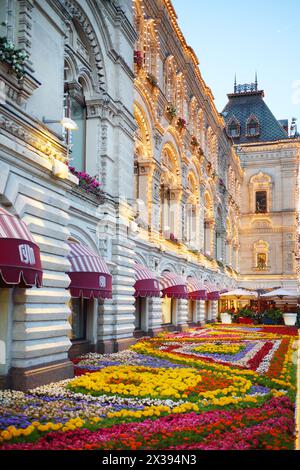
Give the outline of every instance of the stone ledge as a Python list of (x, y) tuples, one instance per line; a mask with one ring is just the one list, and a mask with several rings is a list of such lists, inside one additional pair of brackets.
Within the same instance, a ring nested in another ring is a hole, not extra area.
[(24, 368), (11, 368), (10, 371), (7, 382), (9, 387), (16, 390), (26, 391), (33, 388), (48, 384), (52, 382), (56, 382), (65, 379), (74, 377), (74, 368), (72, 362), (68, 360), (54, 362), (44, 366), (40, 365), (40, 366)]

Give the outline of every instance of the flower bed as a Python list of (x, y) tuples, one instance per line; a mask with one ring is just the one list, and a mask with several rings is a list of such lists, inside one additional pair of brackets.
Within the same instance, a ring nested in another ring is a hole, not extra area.
[(297, 341), (297, 328), (239, 325), (211, 325), (178, 333), (164, 333), (154, 338), (143, 338), (129, 350), (110, 355), (88, 354), (73, 361), (77, 377), (35, 389), (27, 393), (12, 391), (0, 391), (0, 444), (3, 449), (47, 449), (51, 450), (68, 449), (170, 449), (237, 450), (260, 449), (293, 449), (295, 437), (294, 408), (296, 389), (296, 371), (295, 360)]

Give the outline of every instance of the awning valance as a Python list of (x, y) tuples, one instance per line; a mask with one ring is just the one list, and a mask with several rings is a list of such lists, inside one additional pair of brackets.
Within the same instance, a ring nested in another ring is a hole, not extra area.
[(188, 299), (188, 294), (187, 281), (181, 276), (174, 273), (166, 272), (162, 274), (160, 281), (161, 283), (162, 292), (163, 296), (166, 296), (170, 298), (184, 299)]
[(207, 300), (219, 300), (220, 296), (220, 289), (217, 287), (215, 285), (206, 283), (205, 285), (207, 289)]
[(70, 251), (68, 257), (71, 264), (71, 269), (68, 273), (71, 280), (71, 283), (69, 287), (72, 297), (82, 297), (88, 299), (98, 298), (103, 299), (112, 298), (112, 277), (109, 272), (106, 262), (87, 247), (82, 244), (69, 242)]
[(135, 270), (135, 275), (136, 281), (134, 286), (135, 288), (135, 297), (160, 297), (160, 287), (159, 282), (156, 277), (154, 273), (148, 268), (140, 264), (135, 264), (134, 268)]
[(40, 251), (33, 238), (29, 230), (24, 222), (16, 216), (11, 214), (2, 208), (0, 208), (0, 287), (13, 287), (17, 286), (29, 288), (34, 286), (39, 287), (42, 285), (42, 275), (43, 275), (40, 256)]
[(206, 287), (203, 282), (202, 282), (196, 278), (192, 277), (187, 278), (188, 286), (188, 293), (189, 299), (194, 300), (206, 300), (207, 298), (207, 291)]

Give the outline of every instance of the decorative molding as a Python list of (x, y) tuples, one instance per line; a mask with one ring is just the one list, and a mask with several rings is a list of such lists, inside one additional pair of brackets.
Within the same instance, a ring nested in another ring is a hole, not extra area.
[(88, 18), (83, 9), (79, 6), (77, 2), (73, 0), (65, 0), (64, 5), (71, 17), (75, 17), (80, 24), (90, 44), (97, 71), (99, 92), (104, 92), (103, 86), (106, 84), (103, 80), (103, 74), (105, 74), (102, 57), (101, 49), (99, 44), (94, 30)]
[(0, 117), (0, 128), (8, 132), (8, 133), (21, 140), (43, 154), (43, 156), (49, 160), (55, 159), (65, 163), (67, 159), (66, 151), (63, 152), (56, 146), (45, 137), (45, 138), (38, 137), (35, 133), (30, 127), (20, 123), (8, 118), (3, 113)]
[(22, 49), (28, 54), (29, 58), (31, 54), (32, 38), (32, 10), (34, 6), (33, 0), (19, 0), (18, 3), (19, 8), (18, 15), (18, 24), (19, 28), (18, 31), (18, 44), (21, 50)]

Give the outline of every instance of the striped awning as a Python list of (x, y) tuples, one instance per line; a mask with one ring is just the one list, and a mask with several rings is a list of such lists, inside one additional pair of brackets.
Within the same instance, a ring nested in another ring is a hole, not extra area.
[(68, 257), (71, 264), (71, 269), (68, 273), (71, 280), (71, 283), (69, 287), (72, 297), (81, 297), (89, 299), (98, 298), (104, 299), (112, 297), (112, 277), (109, 272), (106, 262), (87, 247), (80, 243), (69, 242), (70, 251)]
[(168, 272), (164, 272), (161, 277), (160, 280), (162, 291), (162, 295), (172, 298), (183, 299), (188, 299), (188, 294), (187, 281), (181, 276), (175, 273)]
[(159, 282), (156, 277), (154, 273), (148, 268), (140, 264), (136, 263), (134, 267), (135, 271), (135, 277), (136, 281), (134, 286), (135, 288), (135, 297), (160, 297), (160, 287)]
[(214, 285), (209, 283), (205, 283), (205, 285), (207, 289), (207, 300), (219, 300), (220, 296), (220, 289)]
[(42, 285), (42, 275), (43, 275), (40, 256), (40, 251), (31, 234), (28, 228), (24, 222), (16, 216), (11, 214), (2, 208), (0, 208), (0, 287), (13, 287), (17, 286), (29, 288), (34, 286), (39, 287)]
[(188, 285), (188, 291), (189, 299), (194, 300), (206, 300), (207, 298), (207, 289), (203, 282), (194, 277), (190, 277), (187, 279)]

